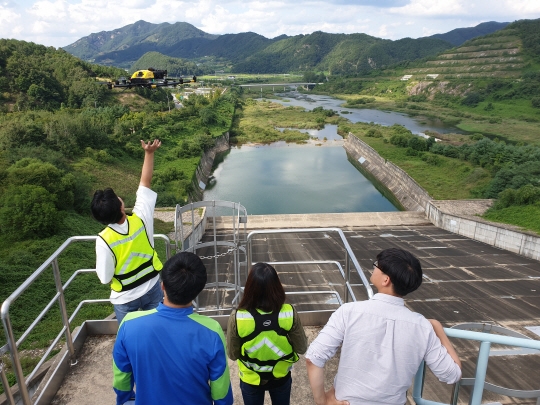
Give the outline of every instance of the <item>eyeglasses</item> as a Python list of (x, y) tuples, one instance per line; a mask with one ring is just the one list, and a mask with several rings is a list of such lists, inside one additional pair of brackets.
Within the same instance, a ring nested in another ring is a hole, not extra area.
[(378, 265), (378, 261), (375, 261), (372, 263), (374, 267), (379, 268)]

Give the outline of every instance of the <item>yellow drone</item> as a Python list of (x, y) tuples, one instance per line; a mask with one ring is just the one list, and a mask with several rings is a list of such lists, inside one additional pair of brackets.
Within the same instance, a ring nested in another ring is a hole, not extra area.
[(196, 82), (196, 76), (189, 78), (167, 78), (167, 70), (157, 70), (153, 68), (150, 68), (146, 70), (138, 70), (132, 74), (131, 78), (121, 77), (117, 80), (113, 82), (108, 82), (106, 83), (109, 89), (116, 88), (131, 88), (138, 87), (153, 88), (170, 86), (174, 86), (187, 83)]

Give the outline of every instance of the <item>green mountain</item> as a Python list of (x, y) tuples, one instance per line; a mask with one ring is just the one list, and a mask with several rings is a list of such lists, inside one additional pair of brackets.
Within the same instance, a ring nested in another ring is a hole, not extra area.
[(232, 34), (228, 34), (220, 36), (214, 39), (203, 37), (195, 37), (187, 38), (172, 44), (168, 43), (152, 43), (147, 41), (133, 45), (127, 48), (103, 53), (94, 57), (94, 62), (107, 65), (115, 65), (129, 68), (142, 55), (148, 52), (158, 52), (162, 54), (178, 58), (189, 59), (195, 59), (202, 58), (206, 56), (221, 58), (233, 63), (243, 60), (253, 53), (263, 49), (275, 41), (254, 33), (248, 32), (249, 33)]
[(385, 40), (360, 33), (352, 34), (331, 34), (318, 31), (308, 35), (299, 35), (291, 37), (284, 35), (271, 39), (252, 32), (235, 34), (217, 35), (208, 34), (187, 23), (180, 22), (173, 24), (152, 24), (141, 20), (133, 24), (115, 30), (89, 35), (64, 48), (75, 56), (101, 64), (130, 68), (142, 56), (150, 52), (158, 52), (169, 57), (180, 58), (200, 62), (214, 61), (231, 66), (233, 72), (268, 73), (281, 73), (295, 71), (317, 70), (338, 74), (363, 74), (375, 69), (380, 69), (404, 61), (411, 61), (435, 55), (471, 38), (498, 30), (504, 27), (507, 23), (482, 23), (475, 27), (454, 30), (448, 33), (417, 39), (405, 38), (397, 41)]
[(521, 77), (525, 70), (534, 70), (534, 60), (540, 59), (540, 19), (535, 20), (521, 20), (510, 24), (505, 28), (494, 33), (469, 40), (460, 46), (445, 51), (436, 56), (424, 61), (412, 64), (402, 73), (413, 76), (413, 80), (419, 80), (427, 75), (431, 78), (435, 78), (439, 80), (469, 78), (476, 78), (480, 79), (487, 78), (511, 79)]
[(433, 55), (450, 48), (451, 44), (440, 39), (428, 38), (413, 39), (407, 38), (396, 41), (385, 40), (369, 36), (365, 34), (330, 34), (322, 32), (315, 32), (309, 35), (300, 35), (279, 41), (258, 52), (247, 58), (245, 62), (238, 63), (232, 68), (235, 72), (258, 73), (283, 73), (291, 71), (304, 71), (308, 70), (327, 71), (331, 74), (363, 74), (375, 69), (380, 69), (404, 60), (413, 60)]
[(443, 34), (436, 34), (431, 36), (430, 38), (436, 38), (441, 39), (450, 43), (455, 46), (460, 46), (465, 42), (471, 39), (482, 36), (490, 34), (500, 30), (506, 27), (510, 23), (506, 22), (501, 23), (492, 21), (479, 24), (475, 27), (463, 28), (458, 28)]
[(84, 60), (95, 60), (102, 63), (108, 61), (112, 64), (121, 65), (114, 56), (120, 56), (120, 61), (123, 62), (128, 60), (135, 61), (146, 52), (160, 50), (156, 48), (169, 48), (183, 41), (193, 39), (204, 39), (211, 40), (217, 38), (217, 35), (208, 34), (185, 22), (153, 24), (141, 20), (134, 23), (112, 31), (104, 31), (87, 36), (63, 48), (68, 52)]

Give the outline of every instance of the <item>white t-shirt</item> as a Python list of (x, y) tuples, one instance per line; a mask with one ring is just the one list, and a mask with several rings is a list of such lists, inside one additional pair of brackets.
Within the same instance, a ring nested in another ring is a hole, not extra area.
[[(151, 245), (154, 246), (153, 229), (154, 221), (153, 223), (154, 210), (158, 194), (145, 186), (139, 185), (136, 195), (136, 202), (133, 211), (143, 222)], [(104, 284), (110, 284), (115, 271), (115, 260), (114, 255), (111, 250), (102, 238), (98, 237), (96, 240), (96, 272), (100, 280)], [(111, 291), (110, 300), (112, 304), (124, 304), (139, 298), (148, 292), (159, 280), (159, 274), (157, 276), (139, 286), (127, 291), (119, 292)], [(126, 234), (128, 231), (128, 220), (121, 224), (109, 224), (108, 226), (120, 233)]]

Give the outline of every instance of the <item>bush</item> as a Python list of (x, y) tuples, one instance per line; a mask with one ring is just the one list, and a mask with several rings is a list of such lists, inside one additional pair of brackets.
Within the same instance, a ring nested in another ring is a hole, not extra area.
[(480, 103), (483, 99), (481, 95), (479, 93), (475, 92), (471, 92), (460, 102), (464, 105), (472, 107), (476, 107), (478, 103)]
[(533, 204), (540, 200), (540, 187), (536, 187), (530, 184), (529, 184), (517, 189), (507, 189), (503, 191), (499, 194), (498, 198), (494, 206), (494, 209), (500, 209), (509, 207), (515, 205), (528, 205)]
[(417, 151), (425, 151), (428, 149), (426, 140), (418, 136), (413, 136), (408, 140), (407, 145), (409, 147)]
[(442, 163), (442, 159), (438, 156), (433, 154), (427, 153), (422, 155), (422, 160), (426, 162), (427, 164), (435, 166), (438, 166)]
[(18, 240), (49, 237), (55, 233), (60, 225), (60, 215), (56, 208), (56, 196), (50, 193), (43, 187), (32, 185), (24, 185), (22, 186), (13, 186), (8, 189), (0, 200), (0, 221), (2, 225), (1, 231), (4, 235), (13, 240)]
[(407, 147), (409, 138), (408, 136), (400, 134), (395, 134), (391, 136), (390, 141), (391, 144), (401, 147)]
[(531, 102), (532, 106), (536, 108), (540, 108), (540, 97), (535, 97), (533, 98), (532, 98)]
[(408, 101), (415, 102), (423, 102), (427, 101), (427, 96), (424, 94), (420, 94), (418, 95), (413, 95), (408, 97)]
[(368, 130), (365, 135), (366, 137), (381, 138), (383, 137), (383, 135), (381, 131), (378, 129), (372, 128)]
[(485, 137), (481, 134), (479, 133), (475, 133), (470, 136), (471, 140), (478, 141), (483, 139)]

